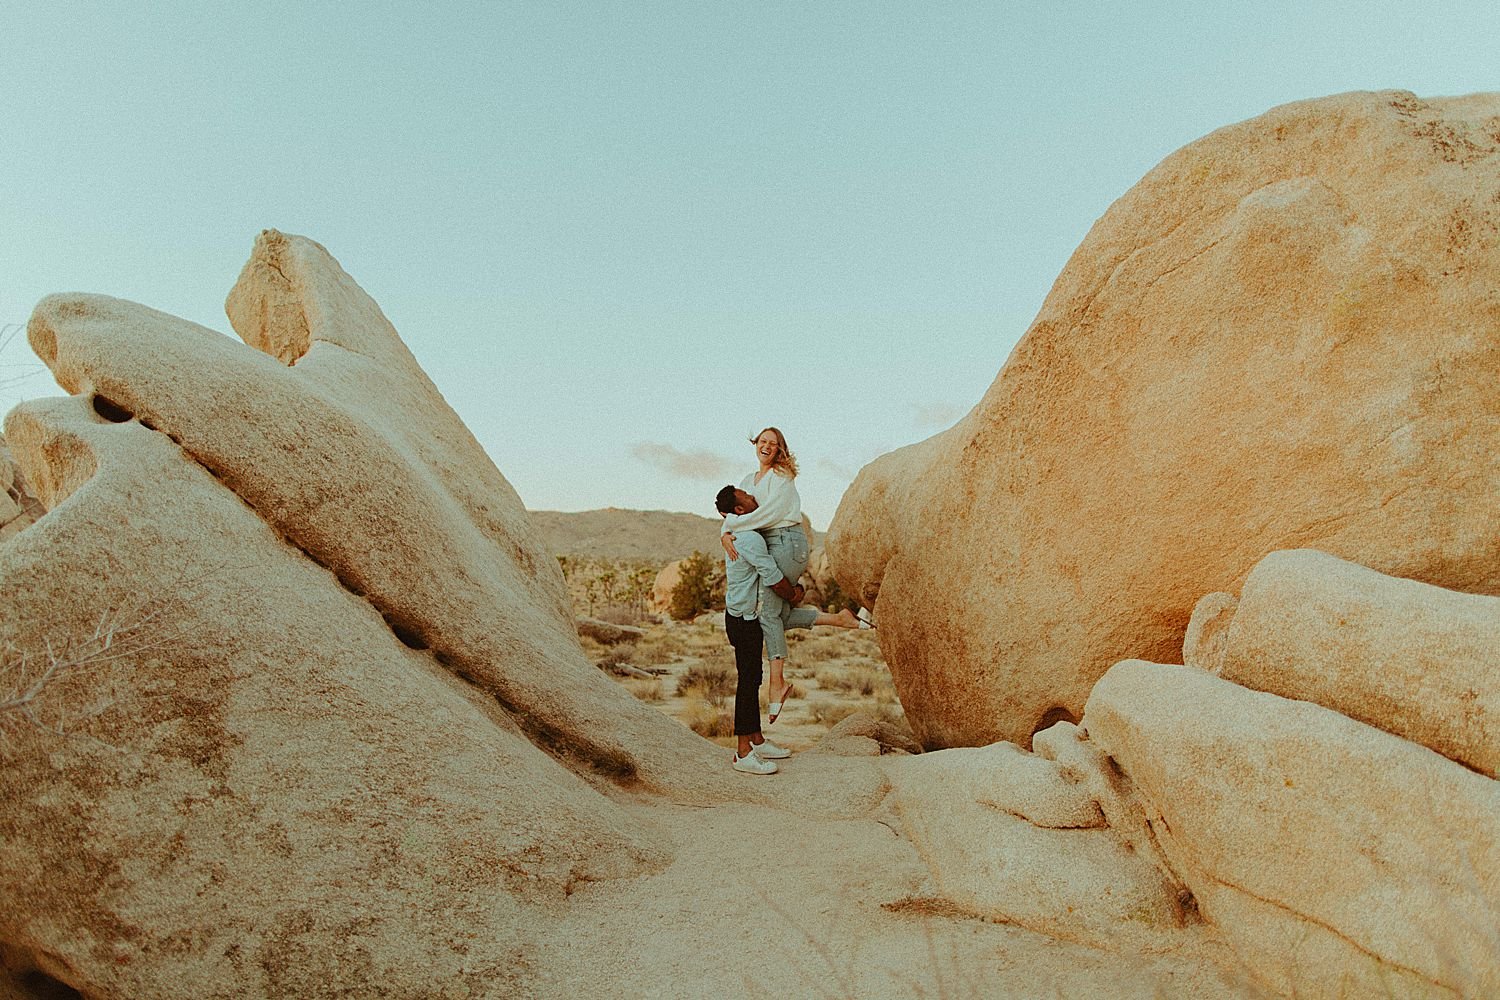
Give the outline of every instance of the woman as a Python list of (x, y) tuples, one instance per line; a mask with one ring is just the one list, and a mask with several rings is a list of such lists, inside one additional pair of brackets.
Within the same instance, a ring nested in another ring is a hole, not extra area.
[[(810, 544), (802, 526), (803, 516), (796, 486), (797, 464), (780, 429), (768, 426), (752, 440), (760, 467), (741, 482), (739, 487), (754, 496), (759, 506), (748, 514), (727, 514), (720, 539), (730, 560), (738, 559), (732, 532), (757, 529), (766, 539), (768, 551), (787, 580), (795, 584), (806, 570)], [(784, 668), (788, 650), (784, 631), (789, 627), (807, 627), (789, 603), (764, 586), (761, 590), (761, 622), (770, 669), (768, 720), (775, 723), (792, 689), (784, 679)], [(836, 615), (817, 615), (812, 623), (852, 629), (874, 627), (847, 609)]]

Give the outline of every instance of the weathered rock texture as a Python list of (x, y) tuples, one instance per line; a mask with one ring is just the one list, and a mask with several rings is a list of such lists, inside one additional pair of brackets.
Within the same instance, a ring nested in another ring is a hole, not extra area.
[(1236, 591), (1255, 562), (1274, 549), (1315, 547), (1388, 573), (1470, 592), (1500, 593), (1500, 534), (1493, 530), (1500, 449), (1500, 251), (1500, 95), (1422, 101), (1404, 92), (1350, 94), (1290, 105), (1207, 136), (1169, 157), (1109, 209), (1081, 244), (987, 395), (955, 428), (866, 466), (844, 498), (827, 539), (835, 573), (845, 591), (875, 606), (884, 650), (913, 729), (928, 747), (1027, 739), (1051, 719), (1078, 715), (1094, 681), (1122, 654), (1176, 660), (1194, 601), (1209, 591)]
[(988, 747), (924, 754), (890, 763), (893, 805), (919, 853), (930, 867), (936, 893), (967, 911), (1012, 922), (1059, 937), (1105, 946), (1156, 945), (1184, 924), (1175, 886), (1150, 854), (1134, 850), (1125, 839), (1109, 830), (1090, 781), (1056, 761), (1024, 751), (1007, 742)]
[(1234, 595), (1222, 592), (1204, 595), (1195, 605), (1189, 620), (1183, 644), (1183, 663), (1216, 674), (1221, 673), (1229, 626), (1233, 619), (1238, 602)]
[(0, 435), (0, 541), (20, 532), (41, 517), (45, 512), (41, 504), (29, 491), (22, 471), (15, 463), (6, 445), (4, 437)]
[(1175, 876), (1191, 888), (1204, 915), (1222, 931), (1249, 968), (1281, 996), (1491, 996), (1500, 991), (1500, 785), (1422, 747), (1315, 705), (1246, 689), (1193, 668), (1126, 661), (1113, 667), (1092, 691), (1084, 720), (1089, 736), (1121, 766)]
[(62, 658), (89, 656), (99, 619), (118, 629), (108, 659), (84, 665), (42, 693), (41, 722), (64, 725), (66, 736), (12, 725), (0, 779), (0, 940), (43, 972), (90, 995), (203, 997), (231, 991), (262, 995), (314, 994), (333, 981), (381, 980), (397, 993), (418, 994), (436, 978), (477, 985), (512, 973), (503, 947), (469, 968), (469, 935), (515, 942), (529, 910), (581, 882), (641, 872), (670, 858), (665, 846), (572, 773), (535, 748), (493, 700), (397, 640), (374, 607), (292, 546), (167, 438), (134, 422), (113, 425), (99, 418), (84, 398), (26, 404), (6, 421), (12, 443), (28, 459), (52, 456), (47, 516), (0, 549), (0, 590), (7, 596), (0, 645), (15, 644), (43, 666), (49, 639)]
[(767, 801), (838, 815), (870, 807), (884, 785), (873, 763), (816, 756), (775, 784), (747, 784), (727, 768), (728, 754), (625, 693), (584, 659), (556, 561), (542, 549), (515, 494), (428, 380), (376, 306), (317, 243), (267, 231), (228, 300), (228, 314), (249, 347), (171, 316), (104, 296), (56, 295), (39, 304), (28, 327), (31, 345), (73, 397), (23, 404), (6, 417), (7, 441), (46, 515), (0, 546), (0, 643), (10, 694), (24, 694), (50, 663), (71, 664), (22, 707), (1, 714), (0, 964), (49, 976), (91, 996), (322, 995), (334, 990), (426, 996), (441, 988), (499, 996), (528, 994), (527, 944), (575, 888), (661, 869), (673, 856), (668, 838), (615, 801), (638, 791), (663, 791), (682, 802)]
[(1396, 579), (1314, 550), (1271, 553), (1252, 570), (1225, 634), (1220, 675), (1243, 686), (1317, 704), (1421, 744), (1493, 778), (1500, 774), (1500, 599), (1454, 592), (1415, 581)]

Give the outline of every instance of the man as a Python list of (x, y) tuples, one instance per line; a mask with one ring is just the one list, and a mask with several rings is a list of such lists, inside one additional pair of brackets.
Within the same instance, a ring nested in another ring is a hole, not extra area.
[[(733, 764), (734, 770), (754, 774), (772, 774), (778, 771), (776, 760), (789, 757), (791, 752), (766, 740), (761, 729), (758, 693), (762, 677), (763, 632), (759, 619), (761, 585), (793, 606), (803, 599), (803, 589), (786, 580), (768, 551), (764, 537), (754, 530), (735, 532), (734, 539), (739, 558), (730, 560), (726, 553), (726, 598), (725, 627), (728, 640), (734, 648), (738, 678), (734, 718), (738, 747)], [(758, 506), (753, 495), (728, 485), (716, 496), (716, 506), (720, 513), (748, 513)]]

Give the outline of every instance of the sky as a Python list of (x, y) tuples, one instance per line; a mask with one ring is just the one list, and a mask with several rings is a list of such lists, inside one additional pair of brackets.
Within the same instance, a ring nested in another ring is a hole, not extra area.
[(711, 515), (714, 491), (755, 468), (749, 436), (778, 425), (800, 461), (799, 491), (816, 527), (825, 529), (856, 470), (879, 455), (947, 428), (983, 396), (1087, 229), (1159, 159), (1206, 133), (1290, 101), (1352, 90), (1402, 88), (1426, 97), (1500, 89), (1500, 3), (1146, 3), (740, 2), (328, 3), (0, 3), (0, 408), (59, 391), (26, 346), (23, 327), (36, 301), (50, 292), (87, 290), (137, 301), (230, 335), (222, 303), (262, 228), (302, 234), (322, 242), (383, 309), (438, 387), (531, 509), (659, 508)]

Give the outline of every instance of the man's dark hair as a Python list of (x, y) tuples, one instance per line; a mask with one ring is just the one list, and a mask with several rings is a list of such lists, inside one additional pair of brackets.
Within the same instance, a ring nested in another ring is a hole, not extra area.
[(735, 493), (737, 488), (732, 485), (726, 485), (717, 493), (715, 504), (718, 511), (724, 515), (732, 514), (736, 505)]

